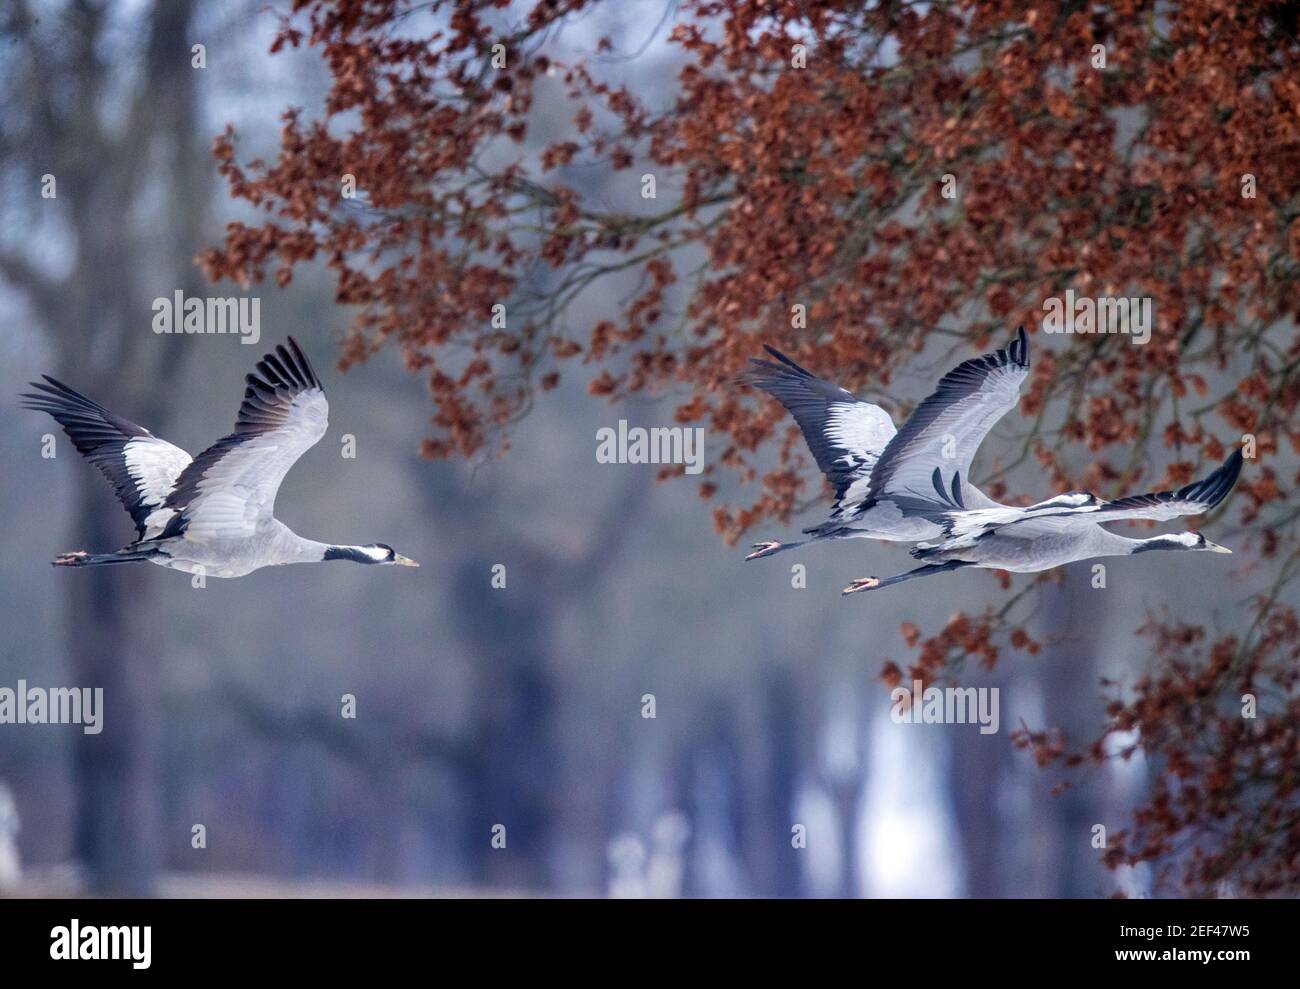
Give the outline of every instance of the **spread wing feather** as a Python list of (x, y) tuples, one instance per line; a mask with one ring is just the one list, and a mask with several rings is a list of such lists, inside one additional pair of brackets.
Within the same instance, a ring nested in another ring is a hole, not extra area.
[(886, 445), (896, 432), (893, 422), (884, 410), (813, 374), (769, 345), (766, 350), (777, 362), (751, 358), (751, 368), (740, 380), (745, 384), (759, 388), (778, 400), (794, 417), (819, 467), (831, 483), (842, 509), (864, 498), (872, 471)]
[(940, 380), (935, 390), (916, 409), (884, 449), (873, 471), (867, 496), (871, 502), (893, 502), (904, 515), (936, 519), (955, 509), (995, 507), (994, 503), (970, 484), (968, 476), (976, 451), (995, 423), (1018, 404), (1021, 386), (1030, 372), (1030, 354), (1027, 336), (1022, 326), (1006, 348), (961, 363)]
[(58, 421), (78, 452), (99, 469), (109, 482), (135, 524), (140, 539), (156, 536), (171, 514), (163, 506), (178, 477), (192, 461), (187, 452), (155, 436), (143, 427), (111, 412), (53, 377), (44, 376), (44, 382), (31, 382), (35, 392), (22, 395), (22, 407), (47, 413)]
[(1092, 498), (1092, 503), (1054, 509), (1039, 513), (1032, 509), (1004, 509), (1000, 512), (951, 513), (945, 521), (945, 530), (949, 537), (956, 539), (994, 530), (1010, 535), (1029, 537), (1033, 535), (1114, 521), (1133, 520), (1167, 521), (1179, 517), (1205, 514), (1225, 499), (1235, 485), (1243, 465), (1243, 454), (1238, 448), (1230, 454), (1221, 466), (1204, 478), (1175, 489), (1134, 495), (1107, 502)]
[(260, 522), (272, 517), (277, 489), (295, 462), (326, 433), (328, 422), (328, 404), (318, 377), (297, 342), (290, 336), (287, 347), (280, 345), (257, 364), (257, 374), (249, 374), (234, 432), (222, 438), (200, 454), (179, 477), (166, 505), (177, 512), (164, 536), (184, 534), (193, 540), (252, 536)]

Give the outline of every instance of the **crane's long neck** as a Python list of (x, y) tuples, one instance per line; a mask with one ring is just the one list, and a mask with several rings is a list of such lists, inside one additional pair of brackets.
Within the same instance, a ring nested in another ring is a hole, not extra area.
[(1195, 547), (1187, 540), (1188, 533), (1163, 534), (1141, 539), (1125, 537), (1112, 533), (1107, 533), (1112, 539), (1121, 541), (1109, 555), (1135, 555), (1150, 551), (1161, 550), (1188, 550)]
[(373, 564), (381, 562), (386, 558), (386, 554), (371, 546), (330, 545), (325, 548), (322, 559), (326, 561), (335, 560), (347, 560), (353, 562), (367, 564)]
[(1082, 538), (1081, 542), (1077, 544), (1075, 559), (1084, 559), (1111, 556), (1129, 556), (1157, 550), (1184, 550), (1190, 548), (1184, 541), (1188, 534), (1162, 534), (1147, 538), (1133, 538), (1119, 535), (1097, 525)]
[(339, 560), (370, 564), (378, 562), (384, 554), (372, 546), (364, 546), (333, 544), (303, 538), (286, 529), (283, 550), (284, 561), (295, 563), (319, 562)]

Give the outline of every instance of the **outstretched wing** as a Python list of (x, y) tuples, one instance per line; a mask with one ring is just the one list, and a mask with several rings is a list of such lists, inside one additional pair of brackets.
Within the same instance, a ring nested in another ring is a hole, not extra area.
[(1235, 485), (1242, 469), (1243, 455), (1239, 448), (1232, 452), (1221, 466), (1202, 480), (1192, 482), (1176, 490), (1148, 493), (1125, 497), (1105, 504), (1095, 512), (1086, 515), (1088, 521), (1103, 522), (1127, 519), (1146, 519), (1162, 521), (1178, 517), (1204, 514), (1223, 501)]
[(872, 473), (868, 499), (874, 503), (893, 502), (904, 515), (936, 518), (948, 511), (970, 507), (994, 507), (994, 503), (971, 485), (968, 476), (975, 453), (992, 426), (1019, 402), (1020, 389), (1030, 370), (1030, 356), (1027, 336), (1022, 326), (1006, 348), (963, 362), (939, 380), (936, 390), (919, 405), (883, 451)]
[[(1035, 511), (1039, 506), (1009, 511), (1021, 513), (1015, 518), (997, 517), (995, 512), (956, 512), (949, 515), (945, 524), (946, 533), (953, 539), (995, 529), (1005, 534), (1019, 536), (1115, 521), (1138, 520), (1166, 521), (1179, 517), (1205, 514), (1224, 500), (1235, 485), (1242, 469), (1243, 455), (1238, 448), (1231, 453), (1221, 466), (1204, 478), (1177, 489), (1129, 496), (1108, 502), (1093, 499), (1093, 503), (1074, 506), (1055, 506), (1046, 511)], [(1076, 496), (1061, 496), (1055, 501)]]
[(836, 499), (843, 505), (863, 500), (872, 471), (886, 445), (897, 431), (884, 409), (860, 399), (848, 391), (814, 375), (772, 347), (766, 345), (765, 350), (780, 363), (751, 358), (752, 368), (741, 377), (741, 382), (761, 389), (777, 399), (795, 418), (819, 467), (834, 487)]
[(153, 435), (146, 429), (111, 412), (50, 376), (44, 376), (44, 383), (31, 382), (37, 392), (22, 395), (22, 407), (48, 413), (58, 421), (78, 452), (99, 469), (108, 480), (134, 522), (140, 539), (155, 536), (170, 515), (168, 511), (157, 515), (179, 476), (192, 459), (187, 452)]
[(320, 382), (301, 348), (291, 336), (287, 348), (281, 345), (257, 363), (257, 373), (246, 376), (247, 387), (238, 413), (235, 431), (209, 447), (181, 474), (166, 504), (177, 513), (164, 535), (181, 535), (196, 541), (252, 536), (260, 522), (272, 517), (277, 489), (294, 463), (326, 433), (329, 407)]

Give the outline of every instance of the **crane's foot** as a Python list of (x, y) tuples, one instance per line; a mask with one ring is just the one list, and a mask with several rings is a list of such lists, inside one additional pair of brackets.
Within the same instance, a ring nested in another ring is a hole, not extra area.
[(82, 561), (90, 555), (85, 551), (71, 551), (62, 554), (52, 561), (52, 565), (59, 566), (76, 566), (81, 565)]
[(767, 541), (753, 544), (752, 549), (755, 551), (744, 557), (746, 561), (752, 560), (771, 555), (781, 548), (782, 544), (775, 541)]
[(878, 587), (881, 582), (879, 578), (875, 577), (868, 577), (855, 580), (842, 590), (842, 595), (846, 595), (857, 592), (872, 589)]

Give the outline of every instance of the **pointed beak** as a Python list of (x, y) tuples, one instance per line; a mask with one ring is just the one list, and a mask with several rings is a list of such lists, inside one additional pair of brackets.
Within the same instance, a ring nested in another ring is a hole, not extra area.
[(411, 559), (396, 553), (393, 563), (396, 565), (408, 567), (420, 567), (419, 563)]
[(1229, 548), (1207, 541), (1205, 549), (1212, 552), (1223, 554), (1231, 554), (1232, 551)]

